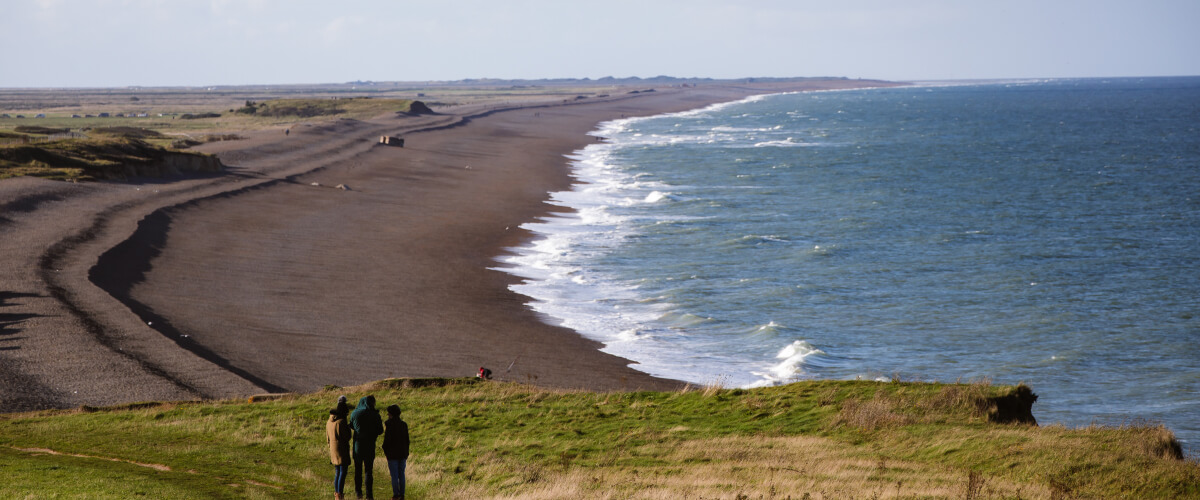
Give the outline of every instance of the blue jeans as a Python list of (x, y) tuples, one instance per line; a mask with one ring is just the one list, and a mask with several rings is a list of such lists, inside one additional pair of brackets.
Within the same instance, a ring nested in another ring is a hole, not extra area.
[(340, 465), (334, 465), (335, 470), (334, 487), (335, 493), (342, 494), (345, 482), (345, 481), (349, 468), (349, 464), (344, 464)]
[(405, 488), (405, 478), (406, 460), (399, 460), (389, 459), (387, 460), (391, 478), (393, 497), (403, 499)]

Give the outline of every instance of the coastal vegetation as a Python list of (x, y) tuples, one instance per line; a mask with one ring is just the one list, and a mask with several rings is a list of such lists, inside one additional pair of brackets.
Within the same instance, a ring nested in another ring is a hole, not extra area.
[(36, 176), (50, 179), (77, 181), (103, 179), (117, 179), (141, 175), (153, 176), (196, 167), (201, 170), (219, 169), (215, 159), (198, 153), (185, 153), (177, 151), (208, 142), (240, 139), (232, 130), (250, 130), (291, 125), (302, 119), (369, 118), (388, 113), (407, 113), (414, 109), (429, 110), (418, 101), (399, 99), (340, 98), (336, 99), (280, 99), (261, 102), (247, 101), (245, 106), (228, 114), (205, 112), (186, 113), (153, 119), (133, 116), (72, 118), (54, 117), (43, 119), (48, 125), (15, 125), (6, 130), (0, 118), (0, 179), (19, 176)]
[[(337, 118), (368, 119), (398, 112), (408, 113), (415, 100), (407, 99), (364, 97), (316, 97), (246, 100), (238, 103), (236, 107), (230, 107), (227, 99), (205, 99), (197, 95), (194, 102), (183, 99), (158, 103), (143, 101), (138, 103), (140, 113), (111, 112), (107, 110), (118, 109), (109, 101), (82, 104), (65, 108), (47, 108), (43, 118), (29, 118), (13, 113), (0, 113), (0, 144), (6, 139), (36, 134), (46, 135), (71, 132), (84, 133), (89, 130), (104, 127), (134, 127), (157, 131), (167, 135), (192, 135), (198, 133), (222, 133), (288, 126), (304, 121), (318, 121)], [(0, 91), (0, 110), (6, 105), (39, 106), (47, 103), (6, 103), (3, 99), (4, 93)]]
[(324, 99), (280, 99), (261, 102), (247, 101), (244, 107), (233, 110), (237, 114), (274, 118), (308, 118), (341, 115), (347, 115), (358, 118), (363, 118), (388, 112), (408, 112), (414, 101), (402, 99), (376, 99), (361, 97), (359, 98)]
[[(373, 393), (382, 405), (399, 403), (414, 438), (408, 469), (409, 498), (908, 498), (991, 499), (1143, 498), (1200, 498), (1200, 464), (1180, 457), (1178, 444), (1168, 430), (1156, 425), (1076, 428), (996, 422), (1013, 417), (1000, 402), (1029, 396), (1028, 388), (988, 385), (845, 381), (810, 381), (750, 390), (700, 387), (672, 392), (585, 392), (470, 379), (391, 379), (361, 386), (247, 401), (163, 402), (2, 415), (0, 425), (0, 470), (4, 470), (6, 494), (13, 498), (52, 498), (53, 494), (102, 498), (309, 498), (327, 495), (331, 478), (324, 427), (328, 409), (340, 393), (354, 400)], [(386, 490), (386, 464), (376, 460), (376, 492)]]
[(85, 138), (71, 138), (33, 143), (17, 142), (0, 145), (0, 179), (26, 175), (58, 180), (80, 181), (102, 179), (120, 179), (135, 176), (154, 176), (182, 171), (218, 171), (221, 167), (215, 157), (196, 153), (176, 151), (146, 141), (161, 138), (158, 132), (126, 127), (115, 127), (110, 129), (97, 129), (92, 136)]

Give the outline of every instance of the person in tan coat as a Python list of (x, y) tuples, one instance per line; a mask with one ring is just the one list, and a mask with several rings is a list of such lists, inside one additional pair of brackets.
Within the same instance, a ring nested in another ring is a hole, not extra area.
[(347, 421), (349, 409), (345, 401), (345, 396), (341, 396), (339, 400), (338, 406), (330, 411), (330, 415), (326, 428), (326, 432), (329, 445), (330, 460), (335, 469), (334, 487), (335, 493), (335, 500), (344, 500), (343, 490), (349, 467), (352, 462), (350, 453), (351, 429)]

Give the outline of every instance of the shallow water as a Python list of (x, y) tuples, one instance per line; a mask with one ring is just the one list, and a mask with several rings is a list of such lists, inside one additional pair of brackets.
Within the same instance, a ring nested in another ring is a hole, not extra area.
[(576, 211), (526, 226), (541, 237), (506, 260), (504, 268), (528, 280), (513, 289), (532, 298), (531, 307), (596, 340), (651, 374), (703, 383), (753, 387), (805, 378), (882, 378), (950, 381), (989, 378), (998, 383), (1028, 382), (1041, 397), (1034, 410), (1041, 422), (1118, 423), (1138, 416), (1165, 422), (1192, 448), (1200, 438), (1200, 133), (1200, 78), (1020, 81), (989, 85), (901, 88), (772, 95), (684, 113), (608, 122), (595, 133), (610, 140), (578, 151), (573, 160), (581, 185), (552, 199)]

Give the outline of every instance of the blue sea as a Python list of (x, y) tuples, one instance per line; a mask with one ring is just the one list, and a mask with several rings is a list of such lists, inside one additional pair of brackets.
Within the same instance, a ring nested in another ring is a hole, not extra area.
[(531, 298), (530, 306), (556, 322), (606, 344), (604, 351), (633, 360), (640, 371), (697, 383), (749, 387), (815, 379), (1025, 382), (1041, 397), (1033, 411), (1041, 423), (1120, 424), (1140, 418), (1167, 424), (1192, 451), (1200, 441), (1200, 77), (1048, 80), (767, 95), (682, 113), (606, 122), (594, 134), (607, 139), (572, 155), (578, 183), (571, 191), (552, 194), (552, 203), (571, 209), (526, 226), (538, 237), (503, 260), (503, 269), (525, 279), (512, 289)]

